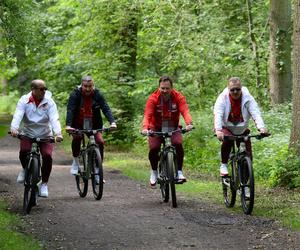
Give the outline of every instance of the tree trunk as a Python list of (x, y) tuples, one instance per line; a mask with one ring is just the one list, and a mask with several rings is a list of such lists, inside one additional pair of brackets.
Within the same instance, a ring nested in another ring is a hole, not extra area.
[(295, 0), (295, 10), (294, 25), (293, 42), (294, 46), (293, 51), (293, 63), (294, 61), (293, 68), (294, 75), (293, 82), (293, 116), (291, 133), (290, 142), (290, 147), (295, 149), (298, 156), (300, 156), (300, 100), (300, 0)]
[(271, 103), (276, 104), (283, 103), (290, 100), (292, 87), (291, 60), (291, 0), (270, 0), (270, 46), (269, 69), (270, 92), (271, 96)]

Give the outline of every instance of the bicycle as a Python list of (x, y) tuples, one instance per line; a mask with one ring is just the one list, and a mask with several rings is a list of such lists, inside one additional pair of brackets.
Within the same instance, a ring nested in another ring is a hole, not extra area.
[(164, 202), (169, 202), (170, 194), (170, 190), (171, 188), (172, 207), (177, 207), (177, 201), (175, 184), (182, 184), (186, 181), (178, 180), (177, 175), (178, 169), (176, 152), (175, 148), (171, 143), (171, 138), (173, 133), (179, 132), (183, 134), (189, 131), (185, 129), (177, 129), (170, 132), (166, 132), (150, 131), (148, 132), (147, 136), (158, 136), (162, 138), (162, 146), (159, 154), (160, 158), (158, 166), (158, 176), (157, 181), (160, 186), (161, 194)]
[(25, 168), (24, 192), (23, 201), (23, 212), (25, 215), (30, 213), (32, 207), (37, 205), (37, 199), (39, 191), (38, 186), (41, 181), (41, 156), (40, 152), (39, 143), (46, 142), (55, 143), (55, 138), (51, 137), (47, 138), (32, 138), (18, 133), (17, 138), (20, 139), (29, 139), (32, 143), (31, 149), (28, 155), (28, 162)]
[[(254, 205), (255, 188), (254, 183), (254, 173), (251, 159), (246, 149), (245, 142), (251, 138), (255, 138), (261, 140), (262, 138), (270, 136), (270, 134), (257, 134), (259, 135), (224, 136), (224, 140), (232, 140), (234, 141), (230, 155), (229, 159), (228, 170), (229, 174), (221, 177), (222, 179), (222, 185), (224, 200), (226, 207), (233, 207), (235, 204), (237, 192), (241, 197), (241, 201), (243, 212), (249, 216), (252, 212)], [(235, 145), (236, 143), (237, 151)]]
[[(89, 129), (76, 129), (73, 131), (66, 131), (70, 134), (82, 135), (81, 146), (80, 150), (79, 159), (80, 166), (77, 175), (75, 176), (76, 184), (80, 197), (86, 197), (88, 190), (88, 180), (91, 179), (92, 188), (94, 197), (97, 200), (101, 200), (103, 193), (103, 182), (104, 184), (103, 175), (103, 169), (102, 160), (99, 148), (95, 140), (95, 134), (98, 132), (102, 132), (109, 131), (111, 128), (104, 128), (95, 130)], [(85, 137), (89, 138), (86, 144)]]

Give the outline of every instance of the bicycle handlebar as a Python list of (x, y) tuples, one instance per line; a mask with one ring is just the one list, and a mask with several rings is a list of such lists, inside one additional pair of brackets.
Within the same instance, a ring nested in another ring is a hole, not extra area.
[[(167, 137), (171, 137), (173, 133), (179, 132), (183, 134), (188, 133), (186, 132), (190, 132), (190, 130), (182, 129), (184, 128), (180, 128), (169, 132), (153, 131), (149, 130), (147, 134), (140, 133), (144, 136), (154, 136)], [(193, 127), (192, 129), (194, 129)]]
[(67, 133), (72, 134), (86, 134), (87, 136), (95, 134), (98, 132), (106, 132), (111, 130), (111, 128), (103, 128), (99, 129), (76, 129), (67, 131)]
[[(30, 137), (23, 134), (18, 134), (16, 137), (19, 139), (24, 139), (22, 138), (28, 139), (32, 142), (46, 142), (55, 143), (56, 141), (56, 139), (54, 137), (42, 138), (37, 137), (33, 138)], [(8, 132), (8, 134), (11, 134), (11, 132)]]
[(232, 140), (234, 141), (240, 139), (247, 141), (250, 138), (254, 138), (258, 140), (262, 140), (260, 139), (271, 136), (271, 134), (269, 133), (261, 133), (263, 134), (247, 135), (237, 135), (239, 136), (233, 135), (224, 135), (224, 140)]

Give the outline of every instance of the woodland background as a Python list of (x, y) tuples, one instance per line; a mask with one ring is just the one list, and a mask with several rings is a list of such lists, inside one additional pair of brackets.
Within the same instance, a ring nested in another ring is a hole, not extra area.
[[(256, 179), (269, 186), (284, 186), (290, 188), (300, 187), (300, 130), (300, 74), (298, 58), (300, 58), (299, 19), (299, 1), (279, 0), (139, 0), (126, 1), (122, 0), (46, 0), (42, 1), (16, 0), (0, 0), (0, 71), (1, 113), (13, 114), (18, 97), (28, 91), (32, 79), (40, 78), (45, 80), (58, 105), (63, 125), (66, 111), (66, 105), (69, 94), (80, 82), (82, 75), (91, 74), (95, 80), (95, 84), (105, 96), (117, 120), (118, 130), (107, 137), (107, 143), (124, 150), (147, 153), (146, 140), (139, 135), (145, 102), (149, 94), (157, 88), (160, 75), (170, 75), (174, 80), (174, 87), (183, 92), (187, 98), (196, 129), (185, 137), (186, 168), (201, 173), (217, 176), (218, 172), (220, 143), (213, 137), (213, 119), (212, 110), (216, 97), (226, 86), (228, 77), (239, 76), (259, 103), (266, 124), (272, 136), (262, 141), (253, 142)], [(257, 132), (252, 123), (252, 132)]]

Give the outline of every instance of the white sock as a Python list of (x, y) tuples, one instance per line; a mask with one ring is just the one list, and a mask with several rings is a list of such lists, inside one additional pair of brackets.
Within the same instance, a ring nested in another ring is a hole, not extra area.
[(227, 167), (229, 165), (226, 163), (221, 163), (221, 167)]
[(79, 165), (79, 157), (73, 157), (73, 163), (76, 163), (74, 164)]

